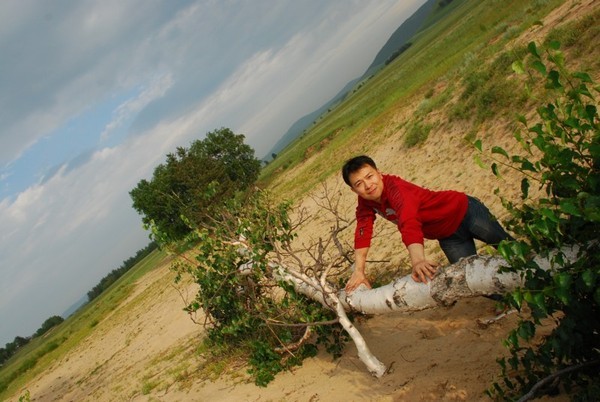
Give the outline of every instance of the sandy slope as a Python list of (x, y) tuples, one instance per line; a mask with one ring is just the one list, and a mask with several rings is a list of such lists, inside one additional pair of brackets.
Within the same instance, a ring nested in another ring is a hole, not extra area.
[[(350, 344), (342, 357), (336, 361), (324, 354), (307, 360), (302, 367), (280, 375), (266, 388), (258, 388), (247, 381), (242, 367), (234, 378), (207, 379), (197, 370), (203, 360), (194, 351), (203, 330), (182, 311), (183, 299), (192, 299), (195, 285), (173, 287), (173, 274), (166, 265), (141, 278), (134, 294), (108, 318), (97, 325), (94, 334), (45, 373), (25, 387), (35, 401), (117, 401), (121, 400), (146, 401), (416, 401), (445, 400), (486, 400), (484, 393), (500, 370), (495, 359), (505, 353), (501, 340), (517, 320), (516, 314), (485, 328), (478, 327), (476, 319), (492, 315), (494, 303), (486, 298), (464, 299), (451, 307), (412, 313), (398, 313), (375, 317), (356, 323), (375, 355), (392, 368), (391, 373), (378, 380), (371, 377), (358, 359), (354, 345)], [(499, 186), (504, 194), (516, 197), (518, 185), (509, 177), (501, 183), (472, 163), (472, 149), (462, 145), (465, 133), (461, 126), (443, 123), (431, 133), (426, 143), (407, 152), (401, 148), (403, 132), (391, 129), (384, 142), (375, 147), (368, 143), (368, 132), (363, 136), (364, 146), (386, 172), (398, 174), (427, 187), (437, 189), (450, 188), (464, 191), (480, 198), (498, 215), (502, 209), (492, 190)], [(371, 264), (369, 272), (374, 278), (379, 270), (386, 269), (402, 274), (407, 273), (404, 248), (392, 225), (379, 224), (378, 229), (386, 232), (373, 243), (372, 255), (389, 263)], [(301, 203), (315, 217), (309, 228), (300, 232), (300, 243), (327, 232), (329, 225), (328, 217), (316, 204), (314, 199), (308, 197)], [(511, 146), (509, 123), (497, 122), (480, 128), (478, 132), (494, 145)], [(570, 2), (548, 17), (555, 20), (577, 17), (599, 3), (587, 0)], [(338, 177), (333, 177), (326, 183), (340, 201), (341, 209), (351, 216), (355, 199)], [(398, 111), (395, 120), (407, 119), (422, 98)], [(443, 257), (433, 241), (428, 246), (428, 255), (443, 261)], [(350, 241), (350, 231), (344, 234), (346, 241)], [(317, 196), (323, 189), (314, 189)]]
[[(203, 331), (181, 309), (183, 303), (179, 293), (170, 284), (172, 277), (166, 266), (141, 279), (138, 286), (143, 289), (118, 311), (97, 326), (97, 332), (40, 378), (28, 386), (33, 400), (46, 401), (80, 400), (107, 401), (121, 400), (200, 401), (235, 401), (244, 400), (267, 401), (316, 401), (347, 400), (351, 401), (432, 400), (471, 400), (484, 399), (483, 392), (498, 371), (494, 358), (504, 353), (500, 340), (517, 318), (513, 315), (501, 323), (481, 329), (475, 319), (490, 316), (494, 305), (490, 300), (483, 298), (464, 300), (451, 307), (406, 314), (392, 314), (359, 321), (357, 325), (369, 343), (374, 354), (380, 357), (385, 364), (392, 367), (392, 372), (379, 380), (371, 378), (358, 358), (354, 347), (351, 343), (341, 359), (334, 361), (326, 353), (308, 360), (302, 367), (282, 374), (266, 388), (258, 388), (241, 377), (234, 379), (205, 380), (192, 373), (202, 360), (193, 353), (195, 343)], [(186, 381), (179, 381), (177, 376), (182, 366), (186, 367)], [(153, 383), (157, 385), (144, 396), (144, 388)]]

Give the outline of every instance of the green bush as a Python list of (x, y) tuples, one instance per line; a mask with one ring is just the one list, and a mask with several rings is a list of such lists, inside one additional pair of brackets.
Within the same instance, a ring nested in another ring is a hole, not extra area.
[[(530, 54), (525, 63), (517, 62), (512, 65), (517, 73), (529, 73), (527, 86), (534, 89), (543, 85), (551, 96), (548, 102), (537, 108), (539, 122), (531, 123), (523, 116), (518, 117), (525, 130), (515, 132), (515, 137), (522, 147), (523, 154), (509, 155), (502, 147), (493, 147), (490, 152), (496, 157), (491, 170), (498, 175), (500, 165), (514, 169), (524, 175), (521, 183), (522, 203), (518, 204), (502, 199), (511, 216), (507, 225), (521, 240), (501, 244), (499, 250), (511, 265), (505, 270), (518, 273), (524, 280), (524, 286), (515, 290), (506, 300), (506, 304), (523, 312), (521, 320), (505, 341), (511, 356), (499, 360), (502, 370), (502, 381), (494, 383), (489, 395), (506, 399), (554, 391), (559, 387), (583, 400), (598, 400), (600, 396), (600, 378), (598, 367), (600, 360), (600, 123), (597, 107), (597, 99), (600, 89), (586, 73), (567, 71), (558, 42), (550, 42), (543, 52), (532, 42), (528, 48)], [(551, 259), (553, 269), (545, 271), (532, 259), (535, 254)], [(543, 321), (554, 323), (551, 333), (540, 338), (537, 331)], [(544, 195), (535, 201), (528, 198), (531, 185), (538, 185)], [(576, 258), (570, 261), (564, 252), (574, 245), (580, 247)], [(475, 144), (481, 151), (481, 142)], [(531, 313), (525, 314), (525, 305)]]
[[(230, 200), (215, 217), (211, 225), (203, 225), (194, 232), (197, 237), (196, 260), (189, 263), (177, 263), (173, 267), (178, 274), (177, 281), (184, 274), (191, 274), (200, 287), (195, 299), (185, 309), (191, 313), (201, 309), (206, 313), (209, 349), (227, 351), (233, 350), (244, 355), (250, 366), (249, 372), (258, 386), (266, 386), (278, 372), (302, 363), (303, 359), (317, 354), (316, 344), (321, 344), (334, 355), (339, 355), (347, 339), (336, 320), (336, 314), (317, 302), (297, 293), (290, 285), (277, 280), (269, 261), (275, 255), (290, 254), (290, 241), (295, 237), (294, 228), (289, 218), (289, 203), (273, 204), (265, 194), (258, 192), (249, 195), (244, 201)], [(309, 327), (317, 334), (316, 338), (302, 342), (290, 350), (289, 345), (297, 344)]]
[(408, 127), (405, 135), (404, 142), (405, 146), (410, 148), (425, 141), (427, 139), (432, 127), (429, 125), (423, 124), (420, 122), (415, 122)]

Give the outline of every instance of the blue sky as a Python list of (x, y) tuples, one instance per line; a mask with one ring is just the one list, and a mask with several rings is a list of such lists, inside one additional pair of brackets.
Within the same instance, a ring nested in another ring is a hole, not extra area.
[(426, 0), (283, 0), (217, 1), (111, 0), (53, 1), (3, 0), (0, 4), (0, 218), (0, 347), (18, 336), (31, 336), (47, 317), (61, 314), (90, 290), (104, 276), (149, 243), (149, 239), (127, 193), (142, 179), (151, 177), (154, 167), (163, 162), (166, 154), (222, 126), (243, 134), (260, 159), (298, 118), (316, 109), (336, 94), (348, 81), (361, 75), (393, 31)]

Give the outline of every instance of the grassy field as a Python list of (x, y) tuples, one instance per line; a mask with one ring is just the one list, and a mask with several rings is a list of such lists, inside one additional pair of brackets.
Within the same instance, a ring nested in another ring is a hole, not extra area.
[[(337, 172), (345, 159), (356, 154), (367, 153), (387, 137), (402, 135), (404, 150), (417, 147), (444, 124), (454, 122), (462, 125), (465, 139), (472, 141), (480, 132), (481, 126), (491, 119), (512, 119), (515, 111), (527, 109), (529, 105), (521, 87), (509, 77), (512, 62), (524, 54), (526, 43), (518, 40), (523, 33), (539, 25), (542, 18), (565, 1), (559, 0), (522, 1), (518, 0), (456, 0), (431, 16), (426, 28), (413, 39), (411, 47), (375, 75), (357, 85), (342, 103), (323, 116), (308, 130), (277, 156), (261, 173), (260, 183), (281, 198), (299, 200), (319, 183)], [(13, 394), (22, 386), (48, 368), (51, 364), (94, 333), (96, 327), (130, 295), (137, 280), (167, 260), (166, 254), (156, 250), (109, 288), (106, 292), (45, 335), (32, 341), (0, 369), (0, 401)], [(589, 71), (597, 78), (600, 65), (596, 43), (600, 42), (600, 14), (597, 6), (595, 11), (576, 23), (566, 24), (549, 31), (547, 38), (561, 41), (575, 65)]]
[(21, 386), (47, 369), (53, 361), (59, 359), (93, 333), (96, 327), (101, 321), (118, 308), (134, 289), (135, 282), (140, 278), (165, 262), (168, 256), (163, 252), (155, 250), (129, 271), (100, 296), (82, 308), (43, 336), (34, 339), (20, 350), (17, 354), (4, 365), (0, 371), (0, 400), (3, 400)]
[[(427, 138), (428, 131), (441, 121), (428, 121), (427, 117), (432, 111), (443, 108), (446, 120), (464, 119), (474, 129), (485, 119), (511, 114), (522, 107), (525, 99), (515, 95), (515, 85), (506, 79), (512, 62), (524, 54), (525, 44), (515, 46), (511, 42), (524, 31), (539, 23), (540, 19), (565, 1), (553, 0), (523, 2), (518, 0), (496, 1), (457, 0), (432, 16), (431, 25), (417, 34), (411, 47), (373, 77), (357, 85), (343, 103), (320, 118), (318, 122), (279, 154), (276, 159), (263, 169), (260, 182), (282, 197), (295, 199), (324, 179), (337, 172), (345, 159), (360, 153), (366, 153), (382, 139), (403, 129), (407, 134), (406, 147), (413, 146)], [(553, 32), (557, 39), (568, 39), (565, 44), (579, 47), (574, 56), (586, 59), (581, 62), (597, 68), (598, 60), (588, 56), (597, 54), (592, 47), (598, 40), (597, 13), (579, 26), (565, 27)], [(281, 172), (300, 169), (293, 181), (278, 181)], [(412, 108), (415, 112), (407, 119), (398, 120), (395, 115), (401, 108)], [(435, 84), (443, 82), (443, 90), (438, 90)]]

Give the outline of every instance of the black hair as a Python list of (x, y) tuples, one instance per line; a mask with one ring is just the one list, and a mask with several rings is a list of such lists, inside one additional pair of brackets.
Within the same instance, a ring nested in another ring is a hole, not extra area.
[(375, 162), (370, 157), (365, 155), (361, 155), (352, 158), (346, 161), (342, 168), (342, 175), (344, 180), (346, 184), (352, 187), (349, 176), (362, 168), (366, 165), (373, 167), (375, 169), (377, 169)]

